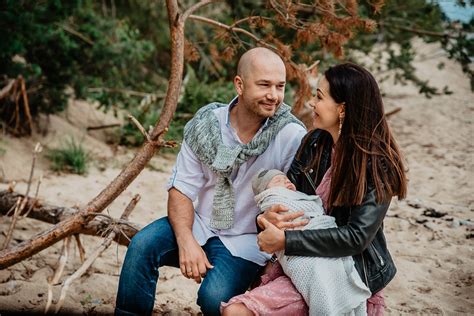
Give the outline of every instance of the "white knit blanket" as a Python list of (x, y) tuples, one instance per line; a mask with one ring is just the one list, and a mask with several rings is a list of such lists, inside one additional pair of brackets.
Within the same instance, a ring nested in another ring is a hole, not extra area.
[[(295, 256), (286, 256), (283, 251), (276, 253), (285, 273), (289, 277), (308, 305), (310, 315), (366, 315), (366, 301), (371, 295), (370, 291), (362, 281), (354, 265), (352, 257), (329, 258), (321, 257)], [(325, 229), (337, 226), (333, 217), (325, 215), (321, 200), (318, 196), (312, 196), (299, 192), (292, 191), (281, 187), (275, 187), (266, 190), (254, 197), (261, 211), (277, 203), (288, 207), (290, 212), (305, 211), (305, 217), (310, 219), (309, 223), (301, 229)]]

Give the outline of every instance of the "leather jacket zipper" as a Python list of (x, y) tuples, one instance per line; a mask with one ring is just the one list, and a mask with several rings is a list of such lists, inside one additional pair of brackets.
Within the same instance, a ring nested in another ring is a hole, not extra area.
[(316, 191), (316, 188), (314, 183), (312, 179), (309, 174), (305, 171), (304, 173), (310, 184), (314, 191)]
[(367, 287), (368, 285), (369, 287), (369, 284), (367, 274), (366, 266), (363, 253), (361, 253), (361, 256), (363, 265), (364, 275)]
[(381, 266), (385, 265), (384, 264), (384, 262), (381, 256), (374, 245), (371, 243), (370, 245), (374, 251), (374, 253), (375, 253), (377, 257), (380, 262)]

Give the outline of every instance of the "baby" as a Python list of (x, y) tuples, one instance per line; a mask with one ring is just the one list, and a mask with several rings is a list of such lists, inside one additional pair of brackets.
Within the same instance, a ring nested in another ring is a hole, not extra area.
[[(352, 257), (332, 258), (301, 256), (286, 256), (283, 251), (278, 251), (276, 255), (285, 273), (303, 297), (309, 308), (309, 315), (366, 315), (366, 300), (370, 297), (371, 293), (356, 271)], [(309, 223), (300, 229), (324, 229), (336, 227), (335, 218), (325, 215), (320, 197), (296, 191), (294, 184), (288, 179), (284, 173), (278, 170), (273, 169), (260, 171), (252, 180), (252, 187), (257, 205), (263, 211), (273, 205), (278, 204), (288, 207), (290, 212), (304, 211), (304, 217), (309, 219)]]

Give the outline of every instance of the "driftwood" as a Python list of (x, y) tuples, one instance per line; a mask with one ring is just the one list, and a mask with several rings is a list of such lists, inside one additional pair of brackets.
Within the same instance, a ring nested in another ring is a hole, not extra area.
[[(108, 230), (108, 234), (101, 244), (97, 248), (90, 256), (81, 266), (79, 269), (66, 279), (61, 290), (59, 301), (56, 305), (55, 313), (57, 314), (61, 308), (65, 300), (67, 292), (73, 281), (81, 277), (90, 267), (97, 258), (109, 247), (116, 236), (123, 234), (121, 230), (120, 226), (115, 223), (110, 226)], [(136, 194), (127, 206), (120, 218), (120, 220), (127, 220), (129, 216), (134, 209), (136, 205), (140, 199), (140, 195)], [(45, 313), (47, 313), (49, 309), (45, 309)], [(67, 249), (67, 245), (65, 245), (65, 249)], [(70, 239), (69, 236), (66, 240)]]
[[(52, 224), (57, 224), (62, 222), (77, 215), (79, 210), (74, 208), (54, 206), (40, 203), (39, 201), (32, 199), (28, 199), (27, 205), (23, 208), (23, 212), (30, 209), (27, 217), (35, 219)], [(109, 216), (104, 215), (98, 216), (91, 213), (92, 220), (80, 228), (77, 232), (78, 234), (82, 234), (101, 237), (112, 221)], [(115, 237), (114, 241), (121, 245), (128, 246), (130, 239), (141, 229), (140, 225), (122, 219), (119, 224), (121, 229), (125, 236), (119, 235)], [(6, 215), (11, 208), (17, 203), (18, 199), (24, 199), (23, 195), (6, 190), (4, 191), (0, 191), (0, 215)]]
[(89, 222), (95, 218), (94, 213), (100, 213), (125, 190), (144, 168), (160, 147), (165, 146), (164, 136), (175, 112), (182, 82), (184, 59), (184, 25), (190, 15), (200, 8), (215, 1), (205, 0), (198, 2), (182, 13), (176, 0), (166, 0), (171, 39), (171, 68), (166, 95), (162, 112), (159, 120), (149, 134), (150, 140), (146, 140), (135, 156), (113, 181), (85, 206), (49, 229), (19, 244), (0, 251), (0, 269), (4, 269), (29, 257), (65, 238), (83, 231)]

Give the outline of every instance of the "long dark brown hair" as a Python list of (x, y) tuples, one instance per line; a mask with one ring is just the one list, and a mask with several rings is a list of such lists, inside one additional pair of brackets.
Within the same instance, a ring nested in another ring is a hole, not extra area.
[[(406, 196), (407, 188), (407, 183), (402, 155), (385, 118), (383, 102), (376, 80), (366, 69), (351, 63), (346, 63), (331, 67), (324, 74), (329, 84), (329, 92), (336, 103), (345, 103), (345, 115), (340, 135), (336, 144), (333, 159), (331, 185), (328, 206), (345, 206), (360, 205), (367, 191), (367, 184), (372, 183), (376, 190), (376, 196), (377, 202), (388, 202), (394, 195), (401, 199)], [(320, 150), (312, 164), (318, 166), (322, 151), (324, 146), (320, 146)], [(333, 141), (328, 132), (323, 137), (323, 142)]]

